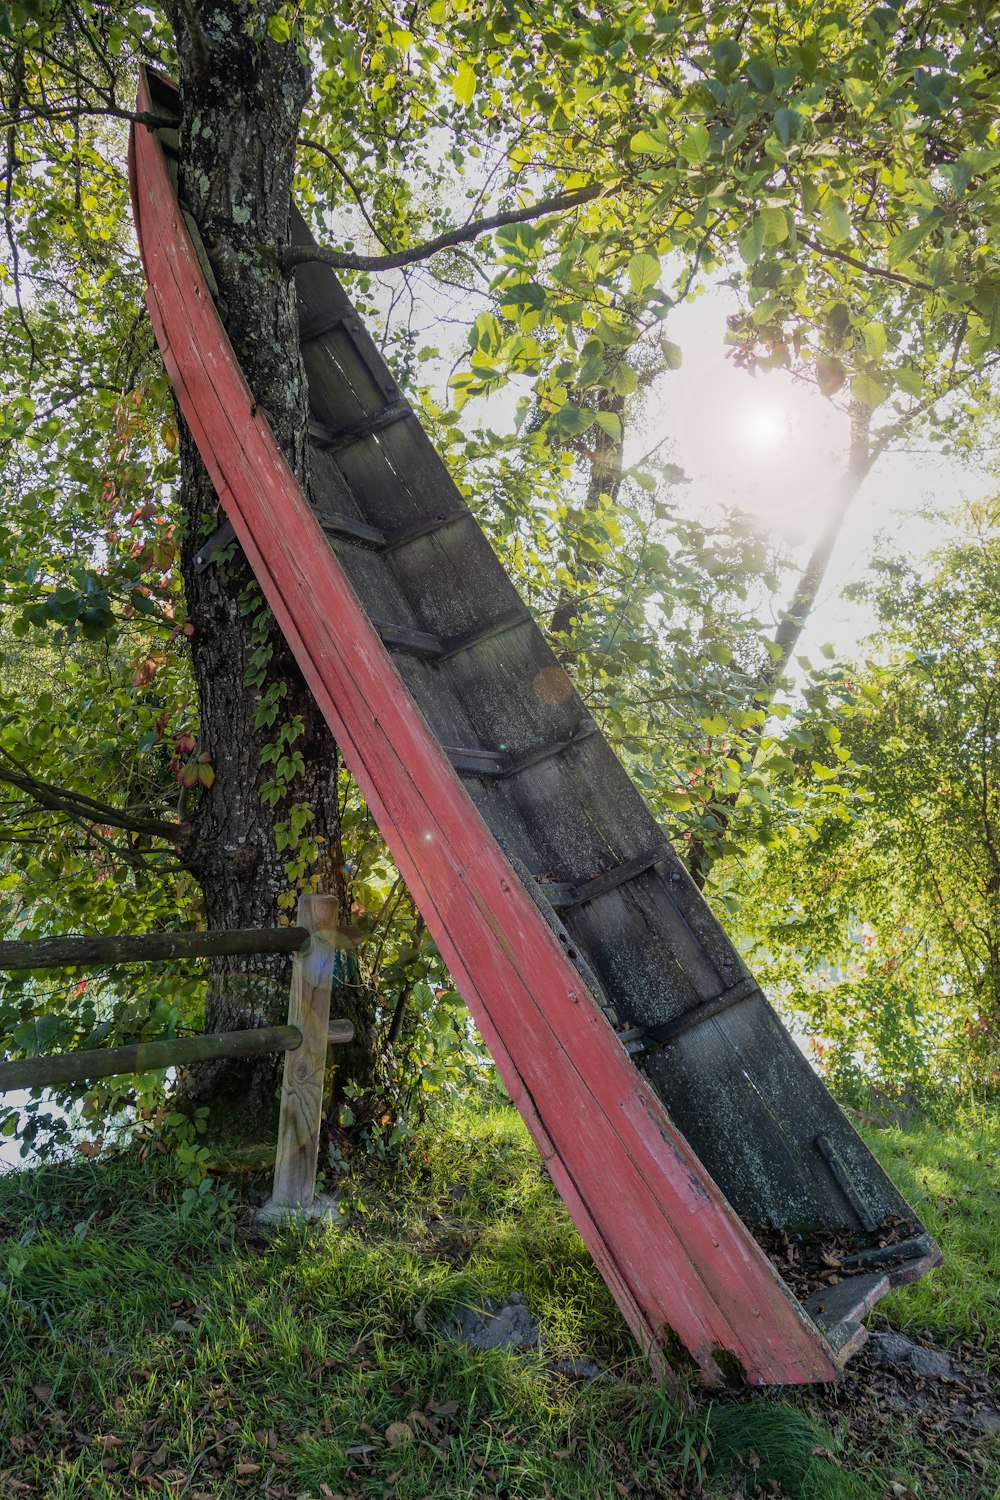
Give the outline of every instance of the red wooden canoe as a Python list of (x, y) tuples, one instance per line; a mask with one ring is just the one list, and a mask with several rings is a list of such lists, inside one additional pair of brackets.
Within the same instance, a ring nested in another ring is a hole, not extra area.
[[(759, 1217), (787, 1223), (790, 1215), (872, 1231), (887, 1212), (910, 1211), (809, 1071), (795, 1075), (787, 1123), (778, 1102), (713, 1146), (714, 1126), (695, 1152), (664, 1106), (663, 1094), (699, 1095), (689, 1119), (735, 1099), (756, 1047), (762, 1078), (788, 1039), (643, 808), (619, 801), (616, 817), (644, 847), (636, 854), (605, 830), (568, 879), (538, 879), (560, 861), (571, 801), (608, 775), (606, 745), (558, 676), (560, 671), (486, 546), (331, 272), (310, 266), (297, 275), (310, 386), (317, 490), (311, 505), (291, 473), (238, 366), (182, 219), (166, 156), (156, 134), (140, 125), (132, 133), (129, 174), (152, 321), (178, 399), (241, 547), (585, 1241), (637, 1339), (657, 1363), (668, 1328), (683, 1341), (708, 1381), (720, 1378), (719, 1353), (735, 1359), (748, 1381), (766, 1384), (831, 1380), (862, 1333), (859, 1316), (891, 1283), (921, 1273), (938, 1253), (915, 1222), (912, 1244), (893, 1270), (874, 1262), (823, 1329), (792, 1296), (714, 1179), (734, 1162), (727, 1191), (764, 1206)], [(630, 941), (628, 925), (663, 910), (671, 922), (660, 966), (688, 1009), (640, 1018), (611, 993)], [(164, 110), (164, 83), (143, 74), (138, 108)], [(737, 1067), (733, 1062), (733, 1027), (746, 1027), (756, 1017)], [(628, 1052), (637, 1035), (652, 1059), (645, 1077)], [(492, 747), (483, 726), (506, 715)], [(432, 568), (417, 566), (426, 547), (435, 549)], [(711, 1175), (698, 1156), (716, 1150)], [(494, 609), (484, 625), (473, 608)], [(607, 932), (621, 936), (609, 957)]]

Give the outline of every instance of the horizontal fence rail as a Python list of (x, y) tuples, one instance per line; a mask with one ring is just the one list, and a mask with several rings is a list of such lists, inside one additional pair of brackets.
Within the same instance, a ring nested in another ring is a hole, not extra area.
[(182, 1038), (162, 1038), (110, 1048), (85, 1050), (0, 1063), (0, 1091), (52, 1086), (127, 1073), (140, 1073), (223, 1058), (244, 1058), (273, 1052), (294, 1050), (302, 1044), (302, 1033), (297, 1026), (285, 1025), (205, 1034)]
[(183, 932), (152, 934), (135, 937), (64, 937), (0, 942), (0, 972), (110, 964), (120, 964), (204, 957), (234, 956), (258, 953), (295, 953), (305, 945), (311, 935), (303, 926), (285, 928), (242, 929), (208, 932)]

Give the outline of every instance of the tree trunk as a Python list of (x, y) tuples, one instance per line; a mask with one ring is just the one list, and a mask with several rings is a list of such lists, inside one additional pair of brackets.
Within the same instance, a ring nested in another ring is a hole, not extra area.
[(835, 546), (843, 528), (848, 509), (869, 472), (876, 456), (871, 443), (871, 409), (855, 398), (851, 400), (849, 415), (850, 427), (847, 461), (829, 517), (798, 580), (792, 600), (780, 621), (773, 640), (779, 653), (769, 664), (763, 676), (762, 687), (769, 692), (768, 703), (786, 670), (814, 607)]
[[(294, 907), (295, 873), (285, 869), (295, 848), (279, 847), (279, 833), (293, 806), (307, 803), (312, 815), (303, 837), (319, 841), (319, 854), (308, 869), (309, 888), (337, 895), (342, 911), (349, 911), (339, 831), (336, 746), (258, 592), (242, 554), (195, 573), (193, 554), (222, 521), (217, 499), (191, 437), (182, 431), (182, 507), (186, 524), (182, 569), (193, 633), (191, 646), (199, 704), (199, 753), (208, 753), (216, 776), (211, 788), (196, 790), (188, 814), (193, 830), (189, 861), (203, 893), (208, 928), (273, 926)], [(266, 22), (282, 8), (278, 0), (204, 0), (197, 6), (178, 0), (168, 5), (176, 36), (180, 92), (180, 196), (199, 227), (217, 280), (231, 343), (255, 396), (300, 481), (308, 484), (307, 399), (293, 284), (279, 270), (277, 254), (287, 240), (296, 135), (309, 78), (295, 39), (282, 45), (271, 40)], [(267, 1059), (205, 1064), (183, 1080), (179, 1101), (184, 1108), (209, 1104), (216, 1135), (259, 1140), (276, 1118), (278, 1062)], [(288, 959), (277, 954), (219, 963), (207, 1001), (206, 1026), (210, 1031), (284, 1021), (288, 994)], [(300, 752), (304, 765), (273, 806), (260, 792), (275, 779), (275, 765), (260, 754), (287, 723), (300, 723), (301, 731), (287, 749)], [(365, 1082), (370, 1018), (354, 1016), (358, 1041), (338, 1061)], [(277, 693), (277, 718), (270, 726), (258, 723), (258, 711), (268, 692)]]
[[(759, 677), (757, 690), (747, 706), (769, 709), (811, 615), (850, 506), (878, 456), (871, 442), (871, 409), (856, 399), (852, 399), (849, 412), (850, 430), (846, 463), (830, 515), (798, 579), (789, 607), (782, 615), (774, 635), (775, 657), (769, 661)], [(686, 861), (690, 873), (699, 890), (704, 888), (717, 857), (717, 850), (695, 833), (689, 845)], [(717, 811), (720, 827), (713, 832), (713, 842), (720, 845), (729, 827), (739, 793), (732, 793), (720, 801)], [(750, 754), (755, 756), (763, 725), (747, 732)]]
[[(584, 508), (592, 513), (598, 510), (602, 494), (608, 494), (613, 504), (617, 501), (623, 478), (625, 398), (617, 393), (602, 390), (597, 393), (594, 409), (618, 417), (620, 435), (616, 437), (597, 427), (588, 432), (587, 439), (590, 451), (588, 482)], [(554, 634), (570, 634), (579, 615), (585, 611), (583, 598), (591, 571), (599, 575), (600, 569), (588, 569), (577, 555), (570, 564), (575, 586), (563, 588), (552, 614), (550, 628)]]

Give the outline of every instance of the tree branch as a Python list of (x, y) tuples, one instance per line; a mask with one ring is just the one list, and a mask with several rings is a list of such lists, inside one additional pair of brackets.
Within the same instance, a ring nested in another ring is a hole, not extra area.
[(849, 265), (877, 278), (885, 279), (910, 288), (930, 292), (935, 290), (931, 284), (907, 277), (899, 273), (875, 266), (861, 260), (847, 253), (826, 245), (804, 234), (799, 234), (799, 240), (809, 248), (822, 255)]
[(76, 792), (70, 792), (42, 781), (19, 768), (7, 752), (0, 752), (11, 765), (0, 764), (0, 782), (18, 788), (42, 807), (52, 811), (63, 812), (80, 821), (90, 824), (98, 821), (144, 836), (162, 838), (180, 847), (187, 841), (187, 830), (183, 825), (167, 823), (156, 819), (136, 817), (118, 808)]
[(36, 120), (56, 121), (77, 119), (83, 117), (106, 117), (148, 126), (153, 129), (166, 128), (176, 123), (173, 119), (150, 112), (137, 111), (111, 105), (95, 105), (89, 104), (58, 106), (31, 105), (20, 106), (8, 115), (0, 115), (0, 129), (14, 126)]
[(595, 183), (579, 189), (555, 195), (521, 209), (507, 211), (449, 230), (422, 244), (381, 256), (368, 256), (314, 246), (287, 246), (280, 253), (280, 264), (286, 273), (303, 264), (320, 263), (339, 270), (382, 271), (396, 269), (428, 259), (434, 255), (452, 247), (473, 242), (483, 235), (509, 225), (529, 222), (550, 213), (564, 212), (617, 190), (616, 185)]

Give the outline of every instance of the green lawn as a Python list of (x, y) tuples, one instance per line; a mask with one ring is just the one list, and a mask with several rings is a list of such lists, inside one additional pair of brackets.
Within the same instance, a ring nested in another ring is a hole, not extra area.
[[(780, 1495), (799, 1500), (858, 1500), (909, 1495), (986, 1500), (1000, 1494), (997, 1440), (940, 1441), (907, 1412), (875, 1441), (863, 1422), (854, 1436), (855, 1396), (807, 1392), (714, 1398), (692, 1387), (671, 1394), (651, 1379), (512, 1110), (460, 1111), (426, 1129), (405, 1164), (363, 1171), (344, 1187), (352, 1212), (342, 1226), (259, 1233), (249, 1210), (267, 1184), (251, 1174), (234, 1180), (237, 1215), (181, 1217), (175, 1188), (154, 1162), (88, 1161), (0, 1180), (0, 1292), (6, 1408), (0, 1419), (0, 1495), (82, 1500), (271, 1496), (278, 1500), (492, 1496), (519, 1499)], [(923, 1284), (895, 1293), (888, 1307), (894, 1322), (947, 1340), (972, 1334), (997, 1342), (1000, 1222), (1000, 1116), (981, 1111), (945, 1130), (929, 1124), (867, 1136), (945, 1243), (948, 1264)], [(519, 1290), (544, 1333), (544, 1348), (532, 1353), (478, 1352), (444, 1338), (438, 1329), (455, 1307), (506, 1297)], [(596, 1361), (611, 1378), (590, 1382), (557, 1366), (574, 1356)]]

